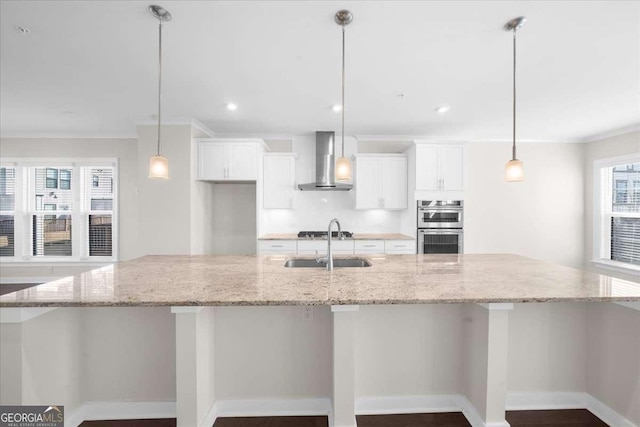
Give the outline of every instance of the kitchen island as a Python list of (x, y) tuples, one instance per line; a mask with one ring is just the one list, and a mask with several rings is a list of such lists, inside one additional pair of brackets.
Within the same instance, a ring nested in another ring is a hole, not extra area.
[(61, 400), (74, 420), (137, 417), (177, 416), (180, 426), (210, 426), (217, 416), (328, 414), (333, 426), (355, 426), (355, 414), (418, 412), (461, 410), (473, 425), (508, 426), (503, 416), (506, 408), (586, 407), (613, 425), (637, 426), (640, 422), (640, 284), (513, 255), (378, 255), (369, 257), (372, 267), (335, 269), (332, 273), (319, 268), (284, 268), (285, 256), (147, 256), (0, 296), (2, 404), (46, 404), (45, 400)]

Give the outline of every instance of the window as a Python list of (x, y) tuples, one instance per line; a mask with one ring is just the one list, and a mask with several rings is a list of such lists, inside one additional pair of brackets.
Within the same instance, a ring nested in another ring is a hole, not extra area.
[(640, 270), (640, 154), (620, 158), (597, 161), (595, 170), (596, 208), (594, 219), (595, 223), (594, 244), (594, 262), (630, 270)]
[(13, 257), (15, 254), (15, 224), (14, 220), (15, 216), (15, 168), (5, 167), (0, 167), (0, 257)]
[(46, 168), (46, 188), (54, 188), (52, 189), (58, 188), (58, 170), (56, 169), (50, 168)]
[(116, 197), (109, 183), (118, 177), (114, 161), (84, 163), (75, 159), (64, 165), (59, 159), (54, 162), (30, 159), (23, 163), (19, 161), (0, 168), (0, 255), (6, 261), (44, 261), (48, 262), (63, 261), (116, 261)]

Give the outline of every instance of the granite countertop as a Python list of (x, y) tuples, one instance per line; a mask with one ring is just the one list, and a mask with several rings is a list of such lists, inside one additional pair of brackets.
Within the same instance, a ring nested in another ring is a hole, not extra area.
[(148, 256), (115, 264), (1, 296), (0, 307), (125, 306), (274, 305), (410, 304), (431, 303), (488, 303), (511, 302), (575, 301), (611, 302), (640, 301), (640, 284), (515, 255), (483, 254), (471, 255), (389, 255), (368, 257), (374, 265), (367, 268), (336, 268), (332, 273), (320, 268), (284, 268), (285, 256)]
[[(407, 235), (396, 233), (378, 233), (380, 234), (370, 233), (365, 234), (359, 233), (354, 233), (352, 237), (344, 240), (415, 240), (415, 238)], [(258, 238), (258, 240), (299, 240), (303, 241), (328, 240), (320, 238), (313, 239), (307, 238), (298, 238), (297, 233), (277, 233), (272, 234), (267, 234)]]

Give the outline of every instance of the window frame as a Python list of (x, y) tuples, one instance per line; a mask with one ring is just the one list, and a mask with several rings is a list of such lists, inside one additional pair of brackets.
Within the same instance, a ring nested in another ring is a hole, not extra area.
[[(119, 204), (118, 185), (119, 167), (117, 158), (3, 158), (0, 165), (4, 167), (11, 167), (16, 169), (16, 191), (14, 217), (15, 248), (13, 257), (0, 257), (0, 262), (4, 264), (21, 265), (67, 265), (102, 264), (107, 265), (119, 261)], [(74, 229), (72, 236), (72, 256), (33, 256), (32, 249), (33, 234), (31, 224), (31, 217), (36, 211), (36, 200), (30, 201), (29, 196), (24, 190), (31, 187), (33, 179), (28, 173), (29, 168), (67, 169), (71, 171), (71, 185), (74, 209), (68, 212), (73, 217)], [(112, 256), (89, 256), (89, 233), (88, 226), (89, 216), (95, 214), (90, 205), (90, 196), (83, 200), (81, 180), (85, 178), (86, 184), (85, 194), (90, 194), (92, 187), (92, 182), (89, 171), (88, 176), (83, 174), (83, 168), (113, 168), (113, 209), (110, 213), (112, 217)], [(83, 232), (75, 232), (79, 228)], [(86, 251), (86, 255), (80, 253)]]
[(601, 250), (602, 249), (603, 223), (603, 204), (607, 195), (615, 196), (615, 182), (612, 177), (610, 188), (603, 188), (603, 172), (611, 168), (625, 164), (640, 163), (640, 152), (626, 155), (603, 159), (595, 160), (593, 174), (593, 222), (592, 226), (593, 236), (592, 256), (591, 263), (598, 267), (629, 274), (640, 276), (640, 265), (636, 265), (619, 261), (603, 258)]

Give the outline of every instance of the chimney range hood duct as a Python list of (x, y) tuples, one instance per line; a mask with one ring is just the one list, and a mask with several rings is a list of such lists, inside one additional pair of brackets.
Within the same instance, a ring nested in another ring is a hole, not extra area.
[(298, 185), (301, 191), (347, 191), (352, 189), (352, 184), (335, 183), (335, 133), (332, 131), (316, 131), (316, 182), (312, 183)]

